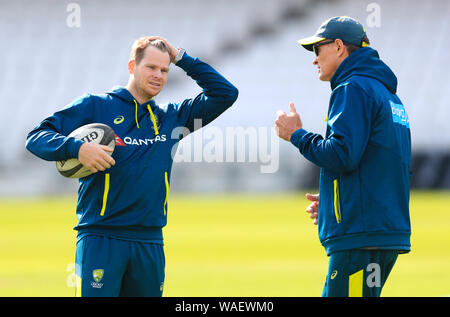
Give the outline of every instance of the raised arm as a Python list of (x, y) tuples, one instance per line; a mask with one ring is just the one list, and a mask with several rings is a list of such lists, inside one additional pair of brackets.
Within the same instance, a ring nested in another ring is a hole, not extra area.
[(191, 133), (194, 131), (194, 119), (202, 119), (202, 126), (205, 126), (216, 118), (231, 106), (236, 100), (238, 96), (238, 89), (220, 74), (212, 67), (196, 58), (191, 57), (185, 52), (183, 56), (176, 65), (183, 69), (189, 77), (195, 80), (197, 84), (204, 90), (194, 98), (185, 100), (181, 103), (178, 114), (180, 123), (187, 127)]

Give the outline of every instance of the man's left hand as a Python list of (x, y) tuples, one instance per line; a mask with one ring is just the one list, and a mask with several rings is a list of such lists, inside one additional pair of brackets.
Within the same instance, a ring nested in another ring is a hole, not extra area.
[(288, 115), (283, 111), (277, 111), (277, 120), (276, 118), (275, 123), (277, 130), (277, 135), (281, 138), (287, 141), (290, 141), (291, 135), (296, 131), (302, 128), (302, 122), (299, 115), (296, 111), (294, 103), (290, 102), (289, 109), (290, 114)]

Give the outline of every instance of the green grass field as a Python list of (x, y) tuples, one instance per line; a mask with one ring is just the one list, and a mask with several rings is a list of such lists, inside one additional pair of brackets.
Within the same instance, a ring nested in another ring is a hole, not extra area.
[[(313, 225), (304, 210), (308, 204), (303, 194), (246, 196), (240, 195), (212, 196), (186, 196), (173, 193), (169, 202), (168, 226), (164, 229), (166, 257), (166, 276), (164, 296), (277, 297), (320, 296), (327, 270), (328, 259), (317, 238), (317, 227)], [(75, 251), (75, 233), (72, 229), (76, 222), (75, 211), (75, 197), (63, 198), (1, 199), (0, 204), (0, 296), (73, 296), (73, 266)], [(383, 291), (382, 296), (450, 296), (450, 192), (413, 192), (411, 198), (412, 234), (412, 253), (400, 256)]]

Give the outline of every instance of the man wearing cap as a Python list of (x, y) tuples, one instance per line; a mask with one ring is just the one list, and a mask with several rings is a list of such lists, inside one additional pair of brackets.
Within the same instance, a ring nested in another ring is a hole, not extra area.
[(408, 116), (402, 103), (396, 94), (397, 78), (391, 70), (379, 57), (377, 51), (371, 48), (363, 26), (356, 20), (346, 16), (331, 18), (324, 22), (313, 36), (297, 41), (306, 49), (316, 54), (313, 64), (318, 67), (319, 79), (330, 82), (332, 91), (326, 121), (326, 137), (305, 130), (293, 103), (290, 104), (289, 115), (279, 110), (275, 123), (279, 136), (293, 144), (304, 157), (321, 168), (319, 194), (315, 195), (307, 194), (306, 198), (312, 202), (306, 210), (318, 226), (319, 238), (329, 257), (329, 267), (322, 296), (380, 296), (382, 288), (399, 254), (409, 252), (411, 231), (409, 211), (411, 148), (410, 129)]

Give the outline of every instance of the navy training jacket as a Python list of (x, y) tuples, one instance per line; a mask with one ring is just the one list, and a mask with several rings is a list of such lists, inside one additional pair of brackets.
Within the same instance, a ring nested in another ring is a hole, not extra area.
[(159, 107), (153, 100), (140, 105), (124, 87), (115, 87), (108, 93), (99, 95), (87, 94), (81, 97), (62, 110), (45, 119), (27, 135), (26, 148), (40, 158), (50, 161), (64, 160), (78, 157), (78, 152), (83, 141), (67, 137), (74, 129), (89, 123), (104, 123), (114, 129), (116, 136), (116, 146), (112, 156), (117, 163), (110, 168), (79, 179), (78, 200), (76, 210), (78, 223), (74, 229), (79, 231), (78, 237), (91, 233), (96, 233), (132, 239), (158, 242), (163, 243), (162, 228), (167, 224), (167, 213), (170, 178), (173, 159), (179, 141), (190, 132), (194, 132), (194, 120), (201, 119), (203, 127), (216, 118), (234, 103), (238, 95), (238, 90), (220, 74), (209, 65), (185, 53), (182, 58), (176, 65), (183, 69), (203, 90), (197, 97), (178, 103), (170, 103)]
[(381, 249), (394, 249), (404, 252), (410, 251), (410, 239), (411, 231), (409, 209), (411, 150), (411, 142), (409, 121), (405, 108), (396, 94), (397, 86), (397, 78), (391, 70), (380, 58), (376, 50), (366, 47), (357, 50), (344, 60), (330, 80), (332, 91), (328, 111), (325, 139), (320, 135), (300, 129), (293, 133), (290, 140), (300, 151), (303, 156), (320, 167), (319, 203), (318, 222), (319, 238), (328, 255), (336, 251), (369, 247), (377, 247)]

